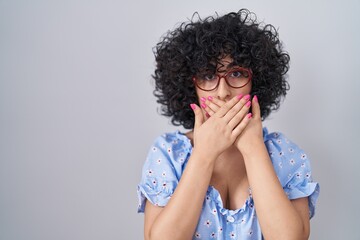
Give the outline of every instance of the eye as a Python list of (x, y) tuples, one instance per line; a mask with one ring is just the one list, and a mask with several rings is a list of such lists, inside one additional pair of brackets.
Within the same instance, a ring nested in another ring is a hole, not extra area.
[(241, 69), (237, 69), (237, 70), (232, 71), (230, 75), (230, 77), (237, 78), (248, 78), (249, 76), (248, 72), (245, 70)]
[(205, 74), (203, 77), (203, 79), (208, 81), (215, 80), (216, 79), (216, 75), (214, 74)]
[(242, 71), (238, 70), (235, 70), (237, 71), (233, 71), (231, 74), (231, 77), (239, 78), (240, 77), (243, 75)]

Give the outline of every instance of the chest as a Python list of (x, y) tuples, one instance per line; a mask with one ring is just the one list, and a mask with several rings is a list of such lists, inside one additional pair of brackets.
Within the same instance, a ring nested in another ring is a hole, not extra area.
[(245, 169), (238, 167), (233, 167), (230, 171), (226, 171), (214, 172), (211, 179), (210, 184), (212, 186), (219, 192), (224, 208), (231, 210), (235, 210), (243, 207), (250, 193), (249, 189), (249, 185)]

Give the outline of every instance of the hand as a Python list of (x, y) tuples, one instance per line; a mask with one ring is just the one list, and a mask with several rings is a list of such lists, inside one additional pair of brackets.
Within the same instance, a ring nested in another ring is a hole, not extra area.
[[(236, 147), (238, 148), (240, 152), (244, 153), (246, 150), (250, 149), (249, 146), (255, 143), (255, 141), (263, 143), (262, 125), (260, 107), (258, 101), (257, 96), (254, 96), (251, 102), (252, 108), (252, 115), (251, 119), (244, 130), (243, 130), (241, 134), (237, 139), (235, 143)], [(216, 98), (208, 97), (208, 99), (202, 98), (202, 105), (207, 114), (208, 118), (214, 115), (219, 109), (219, 108), (225, 104), (225, 102), (221, 100)]]
[(250, 120), (248, 113), (250, 105), (248, 99), (244, 98), (239, 99), (239, 96), (236, 96), (229, 101), (218, 107), (216, 112), (210, 118), (205, 121), (201, 109), (195, 104), (191, 104), (195, 114), (194, 139), (194, 150), (200, 151), (207, 156), (207, 158), (214, 160), (225, 150), (231, 146), (235, 142), (249, 122)]

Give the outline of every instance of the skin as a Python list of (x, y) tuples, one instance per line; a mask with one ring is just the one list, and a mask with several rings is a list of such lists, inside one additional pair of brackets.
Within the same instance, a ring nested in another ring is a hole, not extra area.
[[(224, 207), (230, 209), (237, 209), (242, 207), (248, 195), (248, 187), (251, 186), (252, 194), (256, 208), (257, 216), (265, 239), (308, 239), (310, 230), (308, 202), (308, 198), (302, 198), (294, 200), (289, 200), (282, 188), (273, 167), (262, 136), (262, 125), (259, 105), (256, 98), (250, 99), (251, 83), (240, 89), (231, 88), (221, 77), (218, 88), (210, 92), (195, 89), (202, 108), (194, 104), (192, 105), (195, 115), (195, 123), (194, 130), (186, 134), (192, 140), (193, 151), (186, 168), (172, 197), (165, 207), (157, 207), (147, 201), (145, 209), (145, 220), (144, 229), (145, 239), (170, 239), (191, 239), (193, 235), (200, 216), (203, 202), (209, 185), (213, 185), (220, 193)], [(228, 64), (232, 62), (231, 57), (223, 57), (222, 66), (218, 70), (220, 74), (225, 71)], [(252, 107), (252, 117), (249, 117), (250, 103)]]

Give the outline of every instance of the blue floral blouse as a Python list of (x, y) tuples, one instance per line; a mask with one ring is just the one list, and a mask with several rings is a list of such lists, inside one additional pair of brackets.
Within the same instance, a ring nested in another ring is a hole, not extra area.
[[(166, 205), (172, 196), (185, 168), (192, 151), (192, 146), (189, 139), (183, 134), (178, 131), (171, 133), (167, 133), (157, 138), (154, 143), (149, 152), (143, 167), (141, 183), (138, 186), (138, 195), (139, 199), (138, 212), (144, 212), (145, 204), (146, 199), (156, 206), (162, 207)], [(262, 239), (262, 235), (259, 223), (256, 216), (255, 206), (249, 188), (249, 195), (242, 208), (234, 210), (224, 208), (219, 192), (213, 186), (209, 186), (203, 203), (203, 207), (193, 239)], [(277, 175), (289, 199), (295, 199), (309, 196), (309, 218), (313, 217), (315, 212), (315, 206), (319, 193), (319, 185), (312, 180), (310, 163), (306, 154), (296, 145), (288, 139), (281, 133), (274, 132), (269, 134), (266, 128), (263, 128), (264, 141), (268, 151)]]

